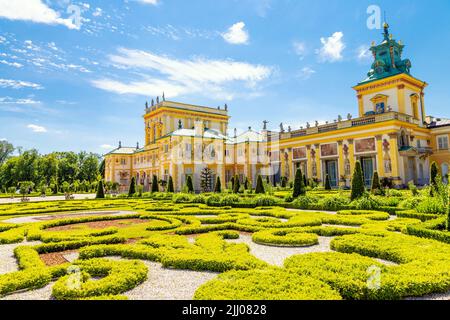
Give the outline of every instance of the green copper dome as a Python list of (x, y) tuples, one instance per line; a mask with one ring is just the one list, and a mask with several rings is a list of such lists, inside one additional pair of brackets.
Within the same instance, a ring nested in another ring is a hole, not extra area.
[(374, 57), (374, 61), (369, 72), (367, 74), (368, 78), (359, 83), (361, 84), (403, 73), (410, 74), (411, 63), (409, 59), (402, 60), (402, 53), (405, 46), (393, 39), (389, 32), (389, 25), (385, 22), (384, 27), (383, 40), (381, 44), (377, 45), (373, 45), (370, 49)]

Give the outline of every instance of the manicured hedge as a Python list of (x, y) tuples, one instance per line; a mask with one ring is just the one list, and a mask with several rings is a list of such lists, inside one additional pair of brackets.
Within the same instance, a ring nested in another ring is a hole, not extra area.
[(272, 269), (244, 271), (231, 271), (220, 275), (216, 278), (199, 287), (195, 292), (194, 299), (199, 300), (303, 300), (340, 300), (341, 296), (327, 284), (319, 280), (287, 270), (271, 268)]
[(318, 236), (313, 233), (305, 233), (289, 232), (289, 230), (264, 230), (254, 233), (252, 237), (253, 242), (260, 244), (266, 245), (281, 246), (298, 247), (309, 246), (313, 245), (318, 244)]

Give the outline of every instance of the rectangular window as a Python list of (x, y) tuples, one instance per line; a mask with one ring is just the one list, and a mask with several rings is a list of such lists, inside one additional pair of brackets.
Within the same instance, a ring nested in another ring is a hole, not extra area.
[(449, 146), (448, 145), (448, 136), (441, 136), (437, 137), (438, 146), (438, 150), (448, 150)]

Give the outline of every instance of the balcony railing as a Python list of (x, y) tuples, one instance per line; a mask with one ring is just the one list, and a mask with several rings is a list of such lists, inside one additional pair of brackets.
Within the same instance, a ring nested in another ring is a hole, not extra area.
[(414, 124), (419, 125), (419, 120), (415, 119), (411, 116), (405, 114), (394, 112), (386, 112), (386, 113), (370, 115), (359, 118), (342, 121), (338, 121), (330, 124), (326, 124), (293, 131), (289, 132), (285, 132), (281, 134), (281, 139), (287, 139), (302, 136), (333, 131), (346, 128), (361, 126), (392, 120), (398, 120), (400, 121)]

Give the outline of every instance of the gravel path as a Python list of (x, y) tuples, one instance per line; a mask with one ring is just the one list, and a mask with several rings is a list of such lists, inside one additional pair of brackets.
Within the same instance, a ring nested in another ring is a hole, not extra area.
[(303, 254), (315, 252), (327, 252), (331, 251), (330, 247), (330, 243), (333, 237), (319, 237), (319, 244), (317, 245), (306, 247), (283, 247), (269, 246), (257, 244), (253, 242), (250, 235), (244, 234), (240, 234), (240, 238), (236, 239), (231, 239), (225, 240), (231, 243), (243, 243), (247, 244), (250, 248), (250, 253), (254, 255), (258, 259), (265, 261), (270, 264), (278, 266), (283, 266), (284, 260), (289, 257), (296, 254)]
[(18, 224), (29, 223), (40, 222), (48, 220), (60, 219), (70, 217), (68, 218), (88, 216), (103, 215), (107, 216), (108, 215), (114, 216), (115, 215), (122, 215), (133, 214), (137, 212), (131, 211), (90, 211), (92, 212), (84, 211), (80, 212), (62, 212), (58, 214), (53, 213), (48, 215), (31, 216), (26, 216), (13, 218), (2, 221), (2, 222), (7, 223), (13, 223)]
[(10, 244), (6, 244), (0, 245), (0, 274), (4, 274), (12, 272), (18, 271), (18, 267), (15, 256), (14, 255), (14, 249), (19, 246), (22, 245), (30, 245), (30, 246), (39, 244), (42, 242), (38, 241), (35, 241), (31, 242), (26, 242)]
[(443, 293), (432, 294), (420, 297), (413, 297), (405, 298), (405, 300), (450, 300), (450, 291)]
[(19, 292), (2, 297), (0, 300), (51, 300), (52, 298), (52, 289), (54, 282), (51, 282), (46, 286), (42, 288), (35, 290), (31, 290), (27, 291)]
[[(41, 197), (37, 196), (39, 197), (30, 197), (30, 198), (29, 202), (33, 202), (52, 201), (58, 201), (65, 200), (65, 196), (53, 196)], [(15, 195), (17, 196), (13, 199), (9, 197), (7, 198), (0, 198), (0, 204), (9, 203), (22, 203), (20, 195)], [(74, 200), (93, 199), (94, 199), (96, 195), (95, 193), (93, 194), (74, 194)]]
[(131, 300), (192, 300), (195, 292), (198, 287), (208, 281), (216, 277), (219, 273), (211, 272), (204, 272), (185, 270), (163, 268), (161, 264), (148, 261), (143, 261), (149, 269), (148, 278), (144, 283), (124, 294)]

